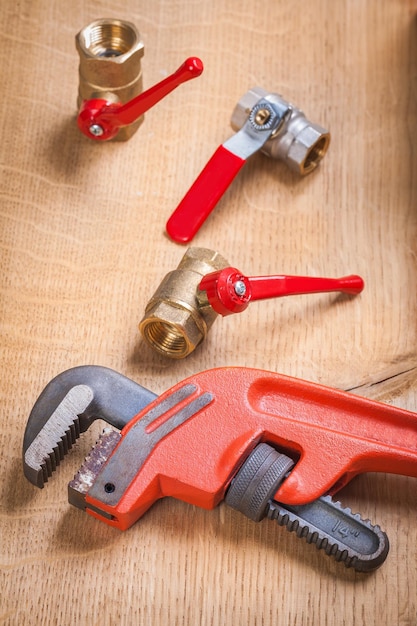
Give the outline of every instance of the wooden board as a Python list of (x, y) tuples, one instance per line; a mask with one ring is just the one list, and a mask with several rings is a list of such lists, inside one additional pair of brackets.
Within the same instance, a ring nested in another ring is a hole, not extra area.
[[(1, 345), (0, 620), (6, 624), (86, 624), (315, 625), (417, 626), (417, 556), (416, 479), (372, 474), (358, 478), (341, 493), (342, 502), (385, 528), (392, 542), (385, 566), (370, 577), (350, 572), (270, 522), (253, 523), (222, 505), (209, 513), (170, 499), (157, 504), (131, 530), (120, 534), (68, 505), (65, 487), (99, 434), (99, 425), (88, 431), (44, 490), (38, 491), (22, 477), (21, 448), (27, 417), (39, 393), (52, 377), (71, 366), (93, 364), (109, 366), (159, 393), (190, 374), (212, 367), (235, 365), (263, 368), (352, 391), (412, 410), (417, 409), (417, 268), (416, 264), (417, 204), (417, 4), (415, 0), (252, 2), (246, 0), (176, 1), (38, 0), (2, 0), (1, 70), (0, 303)], [(164, 235), (165, 222), (217, 146), (231, 136), (230, 116), (239, 96), (256, 84), (278, 93), (302, 108), (310, 119), (330, 129), (333, 142), (317, 172), (301, 180), (282, 164), (259, 154), (249, 161), (192, 244), (213, 248), (248, 275), (278, 273), (338, 276), (355, 272), (365, 277), (365, 291), (354, 299), (329, 295), (302, 296), (254, 304), (242, 315), (217, 320), (205, 344), (184, 361), (170, 362), (144, 346), (136, 328), (147, 302), (164, 275), (178, 264), (185, 250)], [(176, 69), (188, 55), (199, 55), (206, 65), (202, 77), (183, 86), (149, 112), (139, 132), (127, 143), (92, 144), (78, 132), (75, 121), (79, 70), (74, 38), (79, 29), (98, 17), (117, 17), (135, 22), (145, 42), (144, 85), (149, 87)]]

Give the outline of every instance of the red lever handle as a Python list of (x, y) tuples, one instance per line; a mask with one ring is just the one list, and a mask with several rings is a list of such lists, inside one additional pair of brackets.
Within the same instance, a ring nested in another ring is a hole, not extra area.
[(192, 239), (218, 203), (222, 196), (246, 161), (238, 155), (228, 150), (224, 145), (220, 145), (209, 160), (200, 174), (167, 222), (166, 229), (169, 236), (178, 243), (187, 243)]
[(166, 229), (169, 236), (178, 243), (185, 243), (191, 240), (215, 207), (218, 202), (248, 158), (260, 149), (280, 129), (291, 114), (291, 105), (274, 106), (267, 100), (261, 98), (251, 110), (248, 119), (238, 133), (230, 138), (216, 150), (167, 222)]
[(358, 294), (364, 289), (364, 281), (360, 276), (352, 275), (340, 278), (328, 278), (293, 276), (280, 275), (247, 277), (235, 268), (230, 267), (205, 275), (199, 285), (200, 291), (206, 291), (208, 300), (212, 308), (218, 313), (224, 316), (244, 311), (252, 301), (285, 296), (337, 291), (350, 294)]
[(198, 57), (189, 57), (175, 72), (149, 89), (126, 103), (111, 103), (103, 99), (93, 99), (84, 101), (78, 116), (78, 127), (87, 137), (101, 141), (112, 139), (117, 133), (121, 127), (131, 124), (172, 91), (181, 84), (201, 75), (203, 68), (203, 62)]

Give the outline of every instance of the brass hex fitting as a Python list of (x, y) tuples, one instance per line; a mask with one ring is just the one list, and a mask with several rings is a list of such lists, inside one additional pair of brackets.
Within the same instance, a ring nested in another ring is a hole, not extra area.
[[(79, 88), (77, 104), (79, 110), (83, 101), (98, 98), (103, 99), (113, 103), (117, 102), (124, 103), (130, 100), (142, 92), (142, 78), (141, 59), (144, 54), (144, 46), (139, 33), (135, 25), (129, 22), (115, 19), (99, 19), (89, 24), (76, 35), (76, 47), (80, 57), (79, 70)], [(136, 131), (144, 120), (143, 115), (132, 124), (121, 129), (116, 136), (116, 140), (128, 140)]]
[(278, 94), (270, 93), (258, 86), (248, 91), (238, 102), (233, 112), (231, 119), (232, 128), (236, 131), (240, 130), (247, 120), (251, 111), (260, 99), (264, 98), (272, 103), (291, 106), (291, 114), (281, 129), (266, 142), (261, 151), (273, 158), (282, 160), (293, 170), (302, 175), (306, 175), (315, 169), (326, 153), (330, 142), (330, 133), (319, 125), (309, 121), (301, 110), (286, 101)]
[(203, 277), (211, 272), (223, 269), (229, 265), (226, 259), (217, 252), (207, 249), (194, 247), (187, 250), (177, 268), (167, 274), (150, 300), (146, 307), (144, 316), (139, 325), (139, 329), (145, 340), (160, 353), (166, 356), (177, 359), (183, 358), (190, 354), (204, 338), (218, 315), (209, 304), (205, 292), (200, 292), (198, 287)]

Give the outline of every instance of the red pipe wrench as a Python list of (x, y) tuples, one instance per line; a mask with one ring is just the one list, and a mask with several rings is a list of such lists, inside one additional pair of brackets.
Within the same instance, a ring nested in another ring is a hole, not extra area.
[(356, 475), (365, 472), (385, 472), (417, 477), (417, 415), (411, 412), (297, 379), (261, 370), (245, 368), (220, 368), (198, 373), (179, 383), (148, 404), (119, 431), (106, 430), (69, 486), (69, 500), (94, 517), (122, 530), (129, 528), (160, 498), (170, 496), (207, 509), (216, 507), (222, 499), (255, 520), (268, 516), (300, 534), (346, 564), (364, 572), (380, 566), (388, 551), (388, 541), (384, 533), (332, 501), (328, 496), (338, 491)]

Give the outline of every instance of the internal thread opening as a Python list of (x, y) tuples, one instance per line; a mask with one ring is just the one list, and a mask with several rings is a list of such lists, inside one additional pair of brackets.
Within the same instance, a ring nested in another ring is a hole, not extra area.
[(180, 330), (175, 326), (167, 322), (159, 321), (151, 321), (142, 327), (142, 331), (145, 339), (159, 351), (166, 355), (176, 358), (181, 358), (187, 356), (191, 351), (186, 339)]
[(329, 136), (323, 136), (314, 144), (308, 153), (302, 167), (303, 173), (307, 173), (315, 169), (326, 153), (328, 148), (329, 142)]
[(135, 33), (132, 28), (125, 24), (118, 22), (107, 22), (91, 26), (86, 33), (86, 47), (94, 56), (110, 58), (119, 56), (128, 52), (136, 42), (137, 38)]

